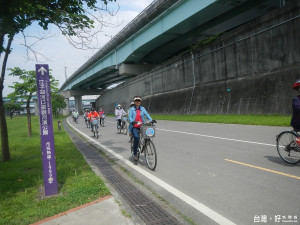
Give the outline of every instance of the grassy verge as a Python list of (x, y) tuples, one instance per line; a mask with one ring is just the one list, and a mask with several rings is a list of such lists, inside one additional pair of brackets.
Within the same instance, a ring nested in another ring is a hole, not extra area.
[(26, 121), (26, 117), (14, 117), (12, 120), (7, 118), (11, 159), (9, 162), (0, 162), (0, 224), (29, 224), (59, 213), (83, 204), (93, 201), (110, 193), (102, 180), (96, 176), (85, 161), (83, 157), (76, 148), (63, 128), (59, 131), (57, 127), (57, 121), (62, 119), (54, 119), (54, 131), (57, 172), (60, 196), (52, 197), (39, 200), (39, 188), (43, 183), (42, 166), (40, 145), (39, 126), (38, 117), (33, 117), (32, 123), (33, 133), (33, 138), (27, 138)]
[(291, 116), (271, 115), (242, 115), (238, 114), (220, 115), (206, 115), (202, 114), (198, 115), (166, 115), (154, 114), (150, 116), (154, 119), (159, 120), (187, 121), (192, 122), (201, 122), (214, 123), (237, 124), (254, 125), (277, 126), (290, 126), (290, 122)]

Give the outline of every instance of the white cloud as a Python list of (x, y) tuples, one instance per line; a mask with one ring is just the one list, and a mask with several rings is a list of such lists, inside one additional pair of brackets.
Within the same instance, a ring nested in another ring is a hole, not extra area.
[[(48, 64), (50, 69), (52, 69), (52, 75), (59, 80), (60, 86), (65, 82), (65, 66), (66, 68), (67, 76), (70, 76), (93, 55), (97, 51), (86, 51), (75, 48), (69, 44), (67, 40), (56, 27), (50, 27), (49, 31), (44, 31), (36, 25), (33, 25), (25, 30), (28, 35), (36, 35), (40, 37), (55, 35), (57, 36), (43, 40), (35, 45), (35, 50), (47, 57), (50, 61), (43, 58), (38, 58), (42, 61), (36, 62), (35, 60), (27, 61), (26, 49), (20, 45), (24, 43), (23, 38), (21, 35), (16, 36), (12, 46), (13, 50), (8, 59), (7, 68), (19, 67), (28, 70), (35, 70), (35, 64), (43, 63)], [(134, 5), (131, 0), (116, 0), (120, 7), (120, 9), (116, 16), (113, 17), (108, 20), (113, 24), (119, 24), (119, 26), (113, 27), (104, 27), (98, 36), (98, 43), (101, 48), (106, 43), (132, 20), (152, 2), (152, 0), (144, 0), (134, 1)], [(5, 77), (3, 95), (4, 96), (14, 91), (7, 86), (19, 80), (14, 77), (8, 76), (8, 70)]]

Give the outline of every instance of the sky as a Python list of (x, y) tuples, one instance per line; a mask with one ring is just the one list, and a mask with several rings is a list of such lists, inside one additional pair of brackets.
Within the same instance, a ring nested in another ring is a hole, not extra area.
[[(59, 87), (65, 82), (66, 76), (69, 77), (94, 54), (97, 50), (83, 50), (73, 47), (55, 26), (51, 26), (46, 32), (36, 24), (33, 25), (25, 29), (26, 36), (50, 37), (37, 42), (37, 38), (27, 38), (27, 44), (35, 43), (33, 47), (35, 51), (42, 54), (38, 56), (38, 62), (31, 53), (27, 54), (26, 48), (24, 46), (24, 40), (23, 35), (19, 34), (15, 36), (12, 45), (12, 51), (8, 58), (7, 67), (5, 68), (10, 68), (19, 67), (26, 70), (35, 70), (35, 64), (49, 64), (49, 68), (52, 70), (52, 74), (59, 82)], [(118, 3), (119, 7), (119, 10), (115, 16), (111, 17), (104, 14), (105, 18), (115, 26), (103, 27), (97, 36), (98, 42), (98, 50), (103, 46), (114, 36), (131, 21), (150, 4), (154, 1), (152, 0), (140, 0), (136, 1), (130, 0), (116, 0), (117, 3), (109, 3), (107, 6), (116, 11)], [(9, 71), (6, 71), (4, 85), (3, 96), (6, 96), (14, 90), (8, 87), (8, 86), (13, 84), (13, 82), (20, 82), (17, 78), (9, 75)], [(1, 61), (1, 68), (2, 66), (2, 59)]]

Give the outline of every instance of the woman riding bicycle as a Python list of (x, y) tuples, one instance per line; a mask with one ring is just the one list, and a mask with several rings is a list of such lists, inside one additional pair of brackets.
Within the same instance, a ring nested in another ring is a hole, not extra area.
[[(130, 124), (130, 121), (129, 123), (128, 129), (129, 137), (129, 143), (131, 141), (132, 131)], [(129, 103), (131, 104), (130, 105), (128, 109), (128, 113), (127, 111), (128, 115), (129, 115), (130, 108), (136, 105), (134, 103), (133, 101)]]
[(297, 96), (293, 97), (292, 102), (292, 109), (293, 111), (290, 125), (293, 127), (293, 131), (284, 131), (277, 135), (276, 138), (276, 144), (277, 150), (281, 158), (286, 162), (292, 164), (296, 164), (300, 162), (300, 136), (298, 132), (300, 131), (300, 80), (298, 80), (293, 84), (292, 88), (296, 91), (297, 91)]
[(120, 104), (118, 104), (115, 110), (115, 114), (117, 122), (118, 130), (122, 125), (122, 116), (126, 115), (126, 113)]
[(94, 124), (91, 122), (94, 120), (98, 118), (99, 118), (99, 114), (96, 112), (95, 108), (92, 108), (91, 111), (88, 116), (89, 120), (90, 120), (91, 130), (93, 133), (93, 128)]
[(101, 115), (106, 115), (106, 114), (102, 108), (101, 107), (98, 113), (100, 118), (100, 124), (102, 124), (102, 120), (104, 120), (103, 116)]
[(78, 111), (75, 109), (73, 109), (72, 115), (74, 123), (75, 122), (77, 122), (79, 115)]
[(137, 161), (138, 159), (137, 154), (137, 150), (140, 139), (139, 133), (141, 125), (144, 123), (145, 123), (145, 116), (149, 121), (150, 122), (155, 122), (157, 121), (153, 120), (147, 112), (145, 108), (141, 106), (141, 101), (142, 101), (141, 97), (137, 96), (133, 98), (134, 102), (134, 106), (132, 106), (129, 110), (129, 122), (130, 124), (129, 129), (130, 129), (132, 134), (133, 134), (134, 140), (134, 147), (133, 145), (134, 151), (134, 160)]
[(85, 122), (87, 122), (89, 120), (88, 117), (89, 113), (90, 113), (88, 108), (87, 110), (86, 108), (84, 115)]

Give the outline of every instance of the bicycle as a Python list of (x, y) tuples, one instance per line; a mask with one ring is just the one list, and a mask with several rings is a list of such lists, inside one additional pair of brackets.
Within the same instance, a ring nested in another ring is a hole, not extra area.
[(300, 135), (299, 135), (297, 130), (293, 130), (291, 131), (284, 131), (280, 133), (280, 134), (276, 136), (276, 142), (277, 150), (281, 158), (286, 162), (292, 164), (297, 164), (300, 160)]
[(97, 119), (93, 119), (91, 123), (92, 129), (92, 133), (93, 131), (94, 137), (96, 137), (98, 140), (98, 128), (99, 130), (98, 124), (98, 120)]
[(100, 120), (100, 124), (103, 128), (104, 126), (104, 124), (105, 114), (102, 114)]
[(78, 116), (73, 116), (73, 122), (78, 124)]
[(87, 128), (90, 128), (90, 122), (88, 118), (89, 117), (84, 116), (85, 122)]
[(126, 116), (122, 116), (121, 119), (121, 126), (118, 125), (117, 128), (120, 134), (121, 132), (122, 134), (122, 130), (125, 135), (127, 135), (128, 131), (128, 127), (126, 121), (127, 121), (127, 117)]
[[(138, 159), (135, 161), (139, 161), (140, 154), (144, 152), (144, 157), (145, 157), (148, 168), (154, 171), (157, 165), (157, 154), (155, 146), (152, 140), (155, 136), (155, 127), (154, 122), (150, 122), (152, 123), (146, 123), (141, 126), (139, 134), (140, 136), (140, 141), (138, 145), (137, 154)], [(134, 161), (134, 152), (133, 148), (134, 144), (134, 138), (132, 135), (131, 140), (131, 154)]]

